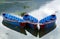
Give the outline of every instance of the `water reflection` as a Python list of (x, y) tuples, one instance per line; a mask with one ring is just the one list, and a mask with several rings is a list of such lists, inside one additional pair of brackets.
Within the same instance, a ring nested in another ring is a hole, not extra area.
[(15, 26), (8, 23), (3, 20), (2, 23), (2, 24), (11, 29), (21, 33), (25, 35), (27, 35), (27, 34), (24, 28), (22, 28), (19, 26)]
[(26, 25), (25, 28), (22, 28), (18, 26), (19, 27), (17, 27), (13, 25), (9, 24), (3, 20), (3, 22), (2, 23), (7, 27), (11, 29), (21, 33), (25, 35), (27, 35), (26, 31), (24, 30), (26, 30), (31, 34), (36, 37), (39, 35), (39, 38), (43, 37), (45, 35), (56, 28), (56, 25), (55, 25), (49, 29), (44, 29), (46, 28), (38, 30), (37, 28), (35, 29), (31, 29), (33, 28), (29, 27), (29, 25)]
[[(37, 29), (32, 29), (32, 28), (28, 26), (30, 25), (26, 25), (25, 29), (34, 36), (37, 37), (38, 33), (38, 29), (36, 28)], [(37, 26), (37, 25), (36, 24), (36, 26)]]
[(40, 38), (50, 32), (56, 28), (56, 23), (54, 26), (49, 29), (45, 29), (44, 27), (44, 29), (40, 29), (39, 32), (39, 38)]

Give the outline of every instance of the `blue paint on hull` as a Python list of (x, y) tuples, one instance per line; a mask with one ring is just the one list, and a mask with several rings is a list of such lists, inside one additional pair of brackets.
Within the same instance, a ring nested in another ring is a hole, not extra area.
[[(34, 17), (30, 15), (24, 15), (23, 18), (25, 21), (30, 21), (28, 22), (37, 23), (38, 23), (38, 20)], [(27, 25), (33, 29), (38, 26), (37, 25), (37, 24), (36, 25), (35, 27), (34, 24), (27, 23), (29, 24)]]
[[(52, 15), (48, 16), (38, 22), (41, 23), (42, 23), (41, 27), (43, 28), (44, 27), (44, 28), (49, 29), (55, 25), (56, 19), (56, 15)], [(45, 26), (42, 27), (42, 25), (43, 25)], [(52, 21), (53, 21), (53, 22), (52, 23)], [(50, 23), (49, 24), (49, 22), (50, 22)]]
[(3, 14), (4, 19), (2, 20), (4, 20), (11, 24), (15, 26), (20, 26), (20, 23), (23, 22), (24, 22), (24, 20), (17, 17), (13, 16), (9, 14), (5, 14), (7, 13)]

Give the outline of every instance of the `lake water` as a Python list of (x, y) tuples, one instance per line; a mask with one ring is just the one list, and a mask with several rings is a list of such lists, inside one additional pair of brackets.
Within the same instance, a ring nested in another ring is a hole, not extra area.
[(27, 12), (28, 13), (37, 9), (38, 9), (48, 3), (54, 0), (12, 0), (14, 1), (10, 0), (0, 0), (0, 14), (4, 12), (9, 13), (11, 13), (18, 14), (22, 12)]

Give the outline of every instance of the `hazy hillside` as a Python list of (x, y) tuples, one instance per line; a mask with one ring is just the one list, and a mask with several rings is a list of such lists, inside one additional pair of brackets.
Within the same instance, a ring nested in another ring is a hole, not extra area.
[(0, 0), (0, 13), (4, 12), (9, 13), (17, 13), (18, 14), (22, 12), (30, 12), (34, 10), (38, 9), (42, 6), (43, 6), (48, 3), (54, 0), (27, 0), (29, 1), (25, 0)]

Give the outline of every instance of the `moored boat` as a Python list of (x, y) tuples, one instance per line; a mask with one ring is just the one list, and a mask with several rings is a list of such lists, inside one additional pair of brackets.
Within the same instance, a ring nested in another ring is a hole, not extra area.
[(57, 15), (53, 14), (49, 16), (48, 16), (43, 19), (39, 21), (40, 25), (40, 28), (43, 29), (45, 28), (48, 29), (52, 28), (55, 24), (56, 20), (56, 16)]
[(25, 21), (29, 21), (31, 23), (27, 23), (27, 27), (28, 26), (33, 29), (37, 29), (38, 20), (34, 17), (30, 15), (26, 14), (23, 16), (23, 18)]
[(20, 24), (24, 23), (24, 20), (19, 18), (6, 13), (4, 13), (3, 16), (3, 20), (6, 22), (15, 26), (22, 26)]

